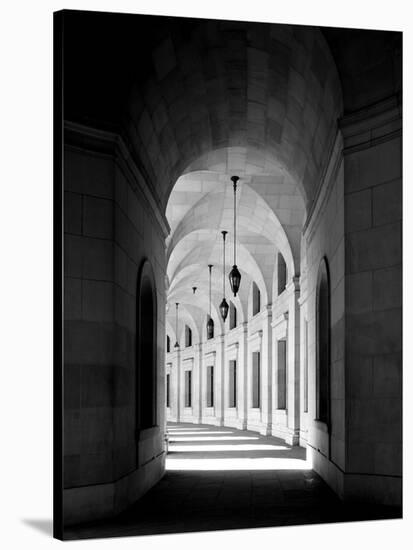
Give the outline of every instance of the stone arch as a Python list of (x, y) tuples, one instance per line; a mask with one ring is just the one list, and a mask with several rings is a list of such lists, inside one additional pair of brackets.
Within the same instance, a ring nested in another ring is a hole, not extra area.
[(229, 21), (196, 21), (177, 22), (169, 29), (160, 30), (152, 55), (152, 62), (137, 77), (131, 93), (126, 121), (129, 141), (136, 151), (148, 180), (155, 182), (160, 202), (165, 209), (171, 191), (179, 176), (197, 164), (197, 159), (223, 147), (247, 147), (250, 162), (260, 169), (267, 163), (275, 164), (288, 172), (300, 188), (306, 204), (311, 204), (325, 163), (325, 157), (336, 131), (336, 122), (342, 111), (341, 85), (335, 64), (326, 40), (319, 29), (299, 26), (259, 25), (259, 32), (252, 30), (248, 23)]
[[(237, 229), (239, 244), (251, 242), (252, 237), (261, 237), (281, 250), (291, 273), (299, 272), (299, 245), (294, 234), (301, 230), (300, 221), (303, 217), (303, 201), (291, 185), (287, 184), (286, 178), (277, 179), (275, 174), (258, 179), (246, 173), (239, 181), (237, 205), (238, 203)], [(172, 231), (167, 240), (167, 259), (168, 263), (178, 244), (189, 235), (195, 232), (199, 241), (208, 241), (208, 232), (212, 235), (212, 227), (232, 231), (233, 204), (232, 185), (227, 172), (216, 172), (207, 170), (188, 173), (178, 179), (170, 196), (166, 210)], [(245, 148), (237, 148), (237, 157), (246, 155)], [(228, 252), (232, 248), (231, 234), (228, 234)], [(258, 169), (254, 165), (248, 166), (248, 170), (254, 171)], [(271, 287), (271, 275), (266, 286)], [(213, 236), (219, 235), (218, 229)], [(275, 183), (282, 180), (283, 184)]]

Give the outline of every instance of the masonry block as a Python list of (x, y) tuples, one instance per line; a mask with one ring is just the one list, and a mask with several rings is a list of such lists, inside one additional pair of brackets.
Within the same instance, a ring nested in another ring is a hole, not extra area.
[(351, 232), (369, 228), (372, 224), (372, 193), (371, 189), (366, 189), (364, 190), (345, 195), (345, 226), (346, 232)]
[(84, 197), (83, 218), (83, 235), (91, 237), (96, 237), (105, 239), (109, 239), (113, 238), (113, 202), (110, 200), (86, 196)]
[(110, 282), (87, 280), (83, 280), (82, 305), (82, 309), (83, 319), (91, 321), (104, 322), (109, 322), (113, 320), (114, 314), (114, 301), (113, 297), (114, 291), (114, 285)]
[(364, 189), (401, 178), (401, 141), (399, 137), (391, 140), (349, 155), (346, 158), (346, 192), (348, 193)]
[(373, 272), (372, 283), (373, 306), (373, 310), (380, 311), (388, 309), (401, 308), (402, 306), (402, 269), (400, 265), (395, 267), (382, 269)]
[(346, 265), (351, 273), (396, 265), (401, 263), (401, 256), (402, 252), (401, 241), (401, 223), (395, 223), (368, 230), (362, 231), (350, 234), (347, 240), (346, 247)]
[(402, 220), (402, 186), (401, 179), (396, 179), (396, 180), (373, 188), (372, 192), (373, 216), (373, 225), (377, 226), (389, 223), (393, 223)]
[(64, 232), (67, 233), (80, 235), (82, 230), (82, 195), (75, 193), (65, 191), (64, 196)]

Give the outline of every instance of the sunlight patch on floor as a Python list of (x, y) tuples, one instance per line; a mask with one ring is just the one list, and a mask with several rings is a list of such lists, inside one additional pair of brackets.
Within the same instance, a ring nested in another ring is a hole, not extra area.
[(307, 461), (290, 458), (217, 458), (213, 459), (203, 458), (198, 458), (194, 459), (188, 458), (166, 458), (166, 471), (203, 471), (228, 470), (311, 470), (311, 464)]
[[(173, 432), (169, 430), (168, 429), (168, 433), (175, 435), (183, 436), (184, 435), (202, 435), (204, 434), (195, 431), (191, 431), (183, 432), (185, 431), (179, 432)], [(218, 435), (223, 434), (230, 434), (235, 433), (232, 431), (207, 431), (206, 434)]]
[(245, 440), (258, 440), (260, 437), (246, 436), (226, 436), (222, 437), (212, 436), (213, 437), (207, 436), (203, 437), (203, 436), (199, 437), (195, 436), (182, 437), (176, 436), (171, 436), (167, 439), (171, 442), (202, 441), (222, 441)]
[(189, 430), (191, 430), (193, 432), (197, 431), (198, 432), (207, 432), (210, 430), (207, 428), (166, 428), (168, 432), (186, 432)]
[(238, 444), (230, 445), (232, 444), (202, 445), (178, 445), (174, 444), (169, 446), (169, 450), (172, 452), (217, 452), (224, 451), (222, 452), (232, 451), (236, 452), (241, 451), (269, 451), (267, 450), (275, 451), (288, 450), (289, 448), (285, 446), (272, 445), (266, 444)]

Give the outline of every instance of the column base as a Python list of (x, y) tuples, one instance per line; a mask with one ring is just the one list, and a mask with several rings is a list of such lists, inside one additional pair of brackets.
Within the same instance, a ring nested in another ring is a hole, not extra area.
[(299, 441), (298, 445), (304, 448), (308, 447), (307, 446), (308, 440), (308, 431), (306, 430), (299, 430)]
[(402, 476), (387, 476), (381, 475), (344, 472), (337, 466), (330, 461), (320, 452), (308, 445), (307, 450), (308, 455), (311, 459), (313, 468), (339, 497), (346, 502), (368, 503), (379, 505), (398, 507), (402, 506)]
[(257, 432), (264, 436), (271, 435), (272, 431), (271, 424), (269, 423), (255, 422), (251, 422), (247, 421), (247, 425), (245, 429)]
[(271, 434), (275, 437), (282, 439), (289, 445), (294, 446), (299, 445), (299, 439), (300, 441), (299, 433), (299, 429), (292, 429), (286, 426), (283, 426), (279, 424), (273, 424)]
[(117, 515), (139, 499), (161, 479), (165, 470), (165, 452), (162, 452), (159, 456), (140, 468), (116, 481), (109, 483), (64, 489), (63, 497), (64, 503), (64, 527), (80, 523), (112, 518)]

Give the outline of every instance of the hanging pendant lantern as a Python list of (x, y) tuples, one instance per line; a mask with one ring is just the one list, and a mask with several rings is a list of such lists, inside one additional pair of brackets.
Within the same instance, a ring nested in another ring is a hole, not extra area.
[(223, 239), (223, 299), (219, 307), (222, 319), (223, 319), (224, 323), (226, 319), (228, 314), (229, 306), (225, 298), (225, 243), (227, 231), (222, 231)]
[(209, 269), (209, 315), (207, 323), (207, 339), (209, 339), (213, 338), (214, 334), (214, 324), (213, 320), (211, 316), (211, 271), (213, 266), (214, 265), (210, 264), (208, 265)]
[(175, 322), (176, 328), (176, 341), (174, 347), (175, 348), (179, 348), (178, 337), (178, 311), (179, 303), (176, 303), (176, 324)]
[(239, 178), (238, 176), (232, 176), (231, 179), (233, 181), (234, 199), (234, 264), (232, 269), (229, 275), (229, 279), (232, 291), (235, 297), (239, 290), (241, 279), (241, 274), (238, 269), (236, 263), (236, 189)]

